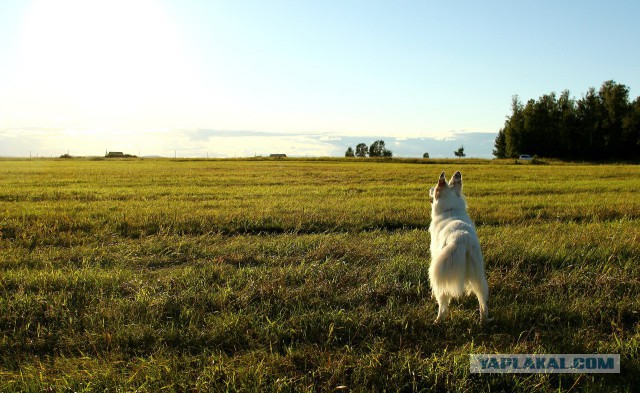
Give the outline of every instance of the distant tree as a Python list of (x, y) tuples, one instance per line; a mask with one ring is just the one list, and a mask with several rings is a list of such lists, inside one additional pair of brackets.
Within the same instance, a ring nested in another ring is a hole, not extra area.
[(467, 155), (464, 152), (464, 147), (462, 146), (456, 151), (454, 151), (455, 156), (459, 158), (465, 157)]
[(385, 149), (385, 142), (382, 140), (378, 140), (371, 144), (369, 148), (369, 157), (383, 157), (383, 156)]
[(428, 151), (427, 153), (426, 151), (423, 155), (423, 158), (427, 159), (430, 158), (429, 155)]
[(369, 157), (392, 157), (393, 155), (392, 151), (387, 149), (386, 150), (385, 143), (383, 140), (376, 140), (369, 148)]
[(356, 147), (355, 156), (360, 157), (366, 157), (368, 153), (368, 148), (366, 144), (364, 143), (359, 143)]
[(349, 146), (345, 154), (345, 157), (355, 157), (355, 155), (354, 150), (350, 147)]

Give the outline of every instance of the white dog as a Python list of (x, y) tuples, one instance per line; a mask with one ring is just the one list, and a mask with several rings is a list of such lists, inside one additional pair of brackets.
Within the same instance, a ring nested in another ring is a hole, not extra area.
[(466, 202), (462, 193), (462, 178), (460, 172), (455, 172), (448, 185), (443, 171), (436, 186), (430, 189), (429, 195), (432, 202), (432, 219), (429, 229), (431, 236), (431, 262), (429, 270), (430, 281), (433, 295), (437, 300), (439, 307), (438, 314), (435, 322), (441, 321), (447, 314), (450, 300), (461, 296), (464, 292), (473, 293), (478, 297), (481, 321), (488, 321), (488, 285), (486, 280), (481, 249), (474, 225), (466, 211)]

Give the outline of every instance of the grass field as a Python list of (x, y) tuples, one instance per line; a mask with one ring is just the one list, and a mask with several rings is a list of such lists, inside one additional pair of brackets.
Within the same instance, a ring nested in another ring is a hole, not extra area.
[[(408, 391), (631, 391), (640, 384), (640, 165), (515, 165), (511, 162), (451, 161), (403, 162), (272, 160), (94, 160), (0, 160), (0, 391), (8, 391)], [(451, 316), (444, 324), (434, 325), (436, 309), (428, 284), (430, 206), (426, 194), (442, 170), (462, 170), (470, 215), (475, 220), (484, 253), (491, 295), (489, 306), (495, 322), (481, 326), (475, 299), (468, 297), (454, 303)], [(477, 375), (469, 372), (469, 353), (620, 353), (620, 375)]]

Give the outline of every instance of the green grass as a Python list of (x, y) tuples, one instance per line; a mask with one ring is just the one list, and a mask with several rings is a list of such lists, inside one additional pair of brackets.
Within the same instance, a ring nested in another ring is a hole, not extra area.
[[(329, 160), (117, 160), (2, 160), (0, 170), (0, 391), (339, 391), (630, 391), (640, 384), (640, 197), (640, 166), (553, 163), (549, 165), (513, 165), (513, 161)], [(470, 214), (477, 224), (486, 262), (494, 323), (479, 325), (476, 301), (469, 297), (454, 302), (451, 317), (443, 325), (433, 325), (436, 309), (428, 284), (430, 206), (426, 194), (443, 169), (450, 175), (459, 168), (463, 174)], [(470, 375), (469, 353), (620, 353), (622, 366), (620, 375)]]

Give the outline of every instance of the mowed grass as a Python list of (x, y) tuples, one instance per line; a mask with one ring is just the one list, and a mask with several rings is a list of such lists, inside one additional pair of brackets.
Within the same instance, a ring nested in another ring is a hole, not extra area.
[[(119, 161), (37, 160), (0, 162), (0, 391), (424, 391), (629, 391), (640, 384), (640, 197), (640, 166), (619, 165), (514, 165), (510, 162), (434, 161), (403, 162), (272, 160), (123, 160)], [(436, 309), (428, 284), (430, 206), (426, 194), (442, 171), (462, 170), (470, 214), (477, 224), (488, 275), (492, 324), (480, 325), (475, 298), (467, 297), (454, 303), (451, 316), (444, 324), (434, 325)], [(470, 375), (470, 353), (620, 353), (620, 375)]]

